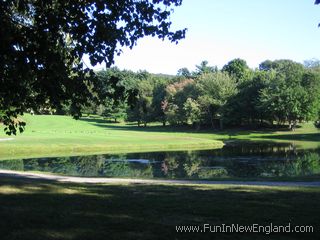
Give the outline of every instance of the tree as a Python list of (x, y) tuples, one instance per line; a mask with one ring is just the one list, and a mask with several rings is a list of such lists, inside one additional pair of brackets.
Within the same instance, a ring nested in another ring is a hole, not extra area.
[(136, 43), (138, 39), (144, 36), (156, 36), (162, 39), (168, 38), (171, 42), (176, 42), (184, 37), (186, 29), (175, 31), (170, 30), (171, 23), (169, 19), (173, 7), (181, 5), (182, 0), (112, 0), (108, 1), (100, 0), (54, 0), (50, 1), (34, 0), (0, 1), (0, 34), (1, 38), (0, 51), (0, 121), (7, 125), (6, 132), (10, 134), (15, 134), (19, 126), (21, 132), (25, 124), (17, 120), (17, 116), (38, 106), (50, 106), (53, 110), (66, 102), (70, 102), (72, 115), (77, 118), (81, 115), (81, 107), (90, 98), (94, 99), (98, 97), (93, 94), (98, 88), (95, 83), (96, 78), (92, 70), (87, 67), (82, 60), (84, 55), (89, 55), (91, 66), (104, 61), (108, 67), (113, 63), (114, 55), (121, 53), (121, 48), (126, 46), (132, 48)]
[(184, 68), (179, 69), (177, 73), (177, 76), (181, 76), (186, 78), (190, 78), (192, 77), (192, 73), (190, 72), (188, 68), (184, 67)]
[(209, 126), (210, 124), (212, 128), (215, 128), (215, 122), (214, 124), (215, 117), (215, 113), (217, 110), (215, 103), (215, 101), (210, 95), (206, 94), (201, 94), (197, 99), (198, 104), (199, 102), (199, 107), (201, 111), (202, 117), (201, 115), (201, 119), (205, 124), (209, 123)]
[(193, 125), (198, 127), (199, 122), (200, 124), (201, 118), (201, 112), (200, 107), (196, 100), (195, 100), (191, 98), (187, 98), (186, 102), (184, 104), (183, 108), (186, 114), (186, 117), (188, 121), (190, 121)]
[(293, 131), (298, 121), (309, 120), (315, 119), (319, 109), (319, 74), (316, 73), (310, 70), (306, 71), (302, 65), (289, 60), (278, 60), (270, 63), (270, 69), (275, 71), (275, 76), (261, 91), (259, 99), (260, 109), (265, 112), (265, 114), (271, 117), (271, 119), (278, 121), (278, 123), (288, 123), (291, 130)]
[[(282, 83), (281, 85), (273, 84), (266, 88), (261, 91), (260, 100), (261, 105), (260, 105), (263, 110), (275, 120), (279, 123), (285, 123), (287, 120), (289, 124), (289, 128), (293, 130), (298, 120), (303, 118), (301, 110), (303, 107), (301, 100), (305, 97), (305, 93), (300, 86), (289, 87)], [(277, 78), (276, 81), (280, 81)]]
[(267, 71), (272, 69), (273, 62), (270, 60), (267, 60), (263, 61), (263, 62), (259, 64), (259, 70), (263, 71)]
[[(217, 72), (213, 73), (204, 74), (199, 77), (197, 85), (201, 96), (206, 96), (206, 99), (199, 101), (210, 105), (206, 106), (202, 108), (211, 109), (211, 111), (208, 111), (211, 119), (216, 118), (220, 119), (220, 128), (223, 128), (224, 117), (224, 113), (226, 104), (230, 97), (234, 96), (237, 91), (237, 86), (235, 80), (231, 77), (230, 77), (228, 73), (222, 72)], [(212, 123), (213, 125), (213, 120)]]
[(165, 99), (166, 95), (166, 87), (168, 83), (167, 81), (162, 81), (155, 84), (153, 91), (152, 105), (153, 115), (153, 119), (158, 121), (162, 122), (163, 126), (165, 126), (167, 121), (165, 113), (166, 107), (166, 103)]
[(200, 65), (196, 65), (196, 70), (194, 74), (194, 75), (198, 76), (202, 74), (217, 72), (217, 70), (218, 70), (216, 66), (210, 66), (208, 65), (208, 61), (205, 60), (201, 62)]
[(146, 128), (148, 121), (149, 123), (152, 118), (152, 105), (151, 107), (152, 101), (152, 86), (149, 80), (147, 79), (143, 80), (140, 80), (137, 84), (137, 92), (138, 92), (136, 100), (133, 106), (129, 111), (128, 115), (128, 119), (131, 121), (137, 121), (139, 127), (142, 122)]
[(97, 87), (96, 91), (94, 92), (99, 96), (99, 100), (100, 98), (102, 104), (104, 104), (106, 99), (109, 100), (124, 101), (125, 95), (124, 93), (126, 89), (123, 82), (125, 78), (125, 73), (124, 73), (114, 66), (113, 68), (109, 68), (95, 73), (97, 78), (95, 86)]
[(258, 102), (261, 90), (266, 87), (270, 80), (274, 78), (275, 72), (273, 71), (262, 71), (256, 70), (251, 77), (237, 85), (238, 90), (237, 94), (231, 97), (227, 103), (225, 114), (226, 119), (229, 124), (240, 125), (244, 124), (253, 125), (259, 124), (260, 126), (264, 121), (262, 120), (271, 120), (267, 118), (270, 116), (263, 115), (263, 111), (258, 106), (259, 102)]
[(277, 60), (273, 61), (267, 60), (261, 63), (260, 62), (259, 68), (260, 70), (267, 71), (274, 70), (279, 72), (283, 72), (287, 71), (287, 73), (289, 73), (288, 71), (290, 67), (293, 71), (292, 74), (293, 76), (295, 72), (296, 73), (297, 70), (301, 71), (303, 69), (303, 65), (299, 63), (297, 63), (291, 60), (287, 59), (279, 59), (281, 60)]
[(164, 103), (163, 101), (163, 106), (166, 118), (167, 118), (170, 124), (182, 124), (187, 123), (187, 118), (185, 109), (184, 105), (188, 98), (193, 98), (194, 100), (197, 96), (197, 90), (195, 87), (195, 83), (193, 79), (184, 79), (169, 85), (166, 88), (166, 97)]
[(305, 120), (309, 121), (310, 120), (319, 120), (320, 115), (320, 72), (318, 71), (307, 70), (304, 74), (302, 78), (301, 85), (304, 89), (306, 93), (304, 98), (303, 100), (303, 104), (304, 106), (302, 110), (303, 114)]
[(223, 66), (222, 71), (228, 72), (229, 74), (235, 78), (237, 82), (240, 82), (245, 79), (246, 74), (249, 70), (249, 68), (245, 60), (238, 58), (233, 60), (232, 60), (225, 65)]
[(105, 104), (105, 108), (102, 114), (105, 117), (109, 119), (113, 119), (115, 123), (120, 119), (123, 120), (127, 117), (127, 105), (125, 101), (121, 102), (116, 102), (112, 99), (106, 99)]

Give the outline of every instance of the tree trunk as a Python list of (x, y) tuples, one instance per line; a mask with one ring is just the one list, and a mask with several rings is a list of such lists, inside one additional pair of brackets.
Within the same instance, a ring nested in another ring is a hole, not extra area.
[(295, 131), (296, 126), (297, 122), (296, 120), (292, 120), (294, 121), (289, 121), (289, 128), (291, 131)]
[(223, 125), (223, 119), (220, 118), (220, 130), (223, 130), (224, 126)]
[(210, 119), (212, 128), (213, 130), (215, 127), (214, 120), (212, 114), (209, 112)]

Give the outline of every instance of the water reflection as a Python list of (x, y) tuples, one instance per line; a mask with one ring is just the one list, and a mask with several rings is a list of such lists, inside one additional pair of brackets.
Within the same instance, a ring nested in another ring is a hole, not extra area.
[(320, 149), (304, 150), (297, 149), (293, 144), (283, 143), (269, 143), (229, 142), (223, 149), (209, 150), (169, 152), (134, 153), (111, 155), (100, 155), (69, 157), (47, 158), (27, 159), (0, 161), (0, 169), (6, 169), (24, 171), (40, 171), (73, 176), (108, 177), (147, 178), (190, 179), (241, 178), (255, 177), (255, 178), (308, 176), (318, 174), (320, 174)]

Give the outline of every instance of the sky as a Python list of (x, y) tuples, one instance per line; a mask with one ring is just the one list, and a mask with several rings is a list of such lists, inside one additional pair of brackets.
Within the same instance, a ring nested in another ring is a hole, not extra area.
[(186, 38), (176, 44), (149, 37), (141, 39), (133, 49), (123, 49), (122, 55), (115, 57), (115, 66), (124, 69), (136, 71), (143, 70), (153, 73), (176, 74), (179, 69), (185, 67), (192, 71), (202, 60), (207, 60), (210, 66), (217, 66), (221, 68), (232, 59), (241, 58), (247, 61), (249, 67), (255, 68), (264, 60), (289, 59), (299, 62), (313, 58), (320, 59), (320, 29), (317, 25), (320, 21), (320, 5), (314, 5), (314, 0), (183, 0), (182, 5), (175, 8), (171, 17), (172, 23), (172, 30), (187, 28)]

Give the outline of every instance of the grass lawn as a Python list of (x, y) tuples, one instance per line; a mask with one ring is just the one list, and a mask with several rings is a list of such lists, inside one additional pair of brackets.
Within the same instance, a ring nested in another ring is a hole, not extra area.
[[(314, 148), (319, 146), (320, 136), (320, 131), (315, 128), (311, 123), (305, 124), (300, 128), (293, 132), (287, 131), (273, 131), (269, 130), (259, 131), (230, 130), (226, 131), (220, 131), (206, 130), (196, 131), (190, 128), (163, 127), (159, 125), (152, 125), (145, 128), (134, 125), (118, 124), (110, 123), (100, 118), (84, 118), (80, 120), (74, 120), (68, 116), (63, 116), (43, 115), (33, 116), (26, 114), (23, 118), (27, 123), (26, 131), (22, 134), (15, 136), (6, 136), (1, 129), (0, 132), (0, 159), (6, 159), (49, 156), (63, 156), (123, 152), (167, 150), (178, 150), (208, 148), (218, 148), (222, 147), (222, 141), (231, 139), (252, 140), (294, 141), (300, 146)], [(12, 140), (3, 141), (4, 138), (12, 138)]]
[[(95, 239), (268, 239), (320, 239), (320, 188), (234, 186), (230, 185), (175, 185), (121, 184), (85, 184), (59, 183), (51, 181), (18, 179), (0, 176), (0, 232), (1, 240), (24, 239)], [(0, 139), (14, 138), (8, 141), (0, 141), (0, 159), (48, 156), (92, 154), (96, 153), (186, 149), (195, 148), (207, 148), (222, 147), (222, 141), (227, 139), (293, 141), (306, 147), (315, 147), (319, 145), (320, 137), (319, 132), (310, 124), (306, 124), (295, 132), (279, 131), (215, 131), (207, 130), (197, 131), (187, 128), (162, 127), (158, 125), (153, 125), (146, 128), (139, 128), (133, 125), (108, 123), (100, 118), (87, 118), (76, 121), (66, 116), (36, 116), (26, 115), (27, 127), (25, 133), (10, 137), (0, 132)], [(214, 225), (229, 224), (249, 225), (254, 224), (271, 225), (311, 225), (315, 229), (313, 234), (301, 233), (274, 233), (270, 235), (254, 233), (249, 234), (241, 233), (176, 233), (176, 225), (191, 225), (202, 226), (206, 224)]]
[(13, 138), (12, 140), (0, 141), (0, 159), (4, 159), (49, 156), (57, 156), (78, 155), (117, 152), (164, 150), (168, 150), (211, 148), (222, 147), (222, 142), (197, 135), (193, 133), (182, 133), (161, 131), (157, 132), (149, 131), (142, 131), (132, 126), (127, 126), (123, 124), (111, 124), (100, 118), (84, 118), (80, 120), (75, 120), (68, 116), (61, 116), (43, 115), (33, 116), (26, 114), (23, 118), (27, 123), (26, 131), (22, 134), (15, 136), (6, 136), (2, 130), (0, 133), (0, 139), (9, 138)]
[[(21, 239), (41, 240), (46, 239), (156, 239), (320, 239), (320, 188), (269, 187), (238, 186), (224, 185), (206, 185), (202, 186), (190, 185), (152, 185), (130, 184), (110, 185), (58, 183), (48, 181), (17, 179), (0, 177), (0, 235), (2, 240)], [(303, 233), (274, 233), (270, 235), (254, 233), (230, 233), (226, 234), (218, 233), (177, 233), (175, 225), (199, 225), (208, 224), (212, 225), (231, 224), (249, 225), (253, 224), (270, 225), (277, 225), (312, 225), (315, 232), (311, 234)]]

